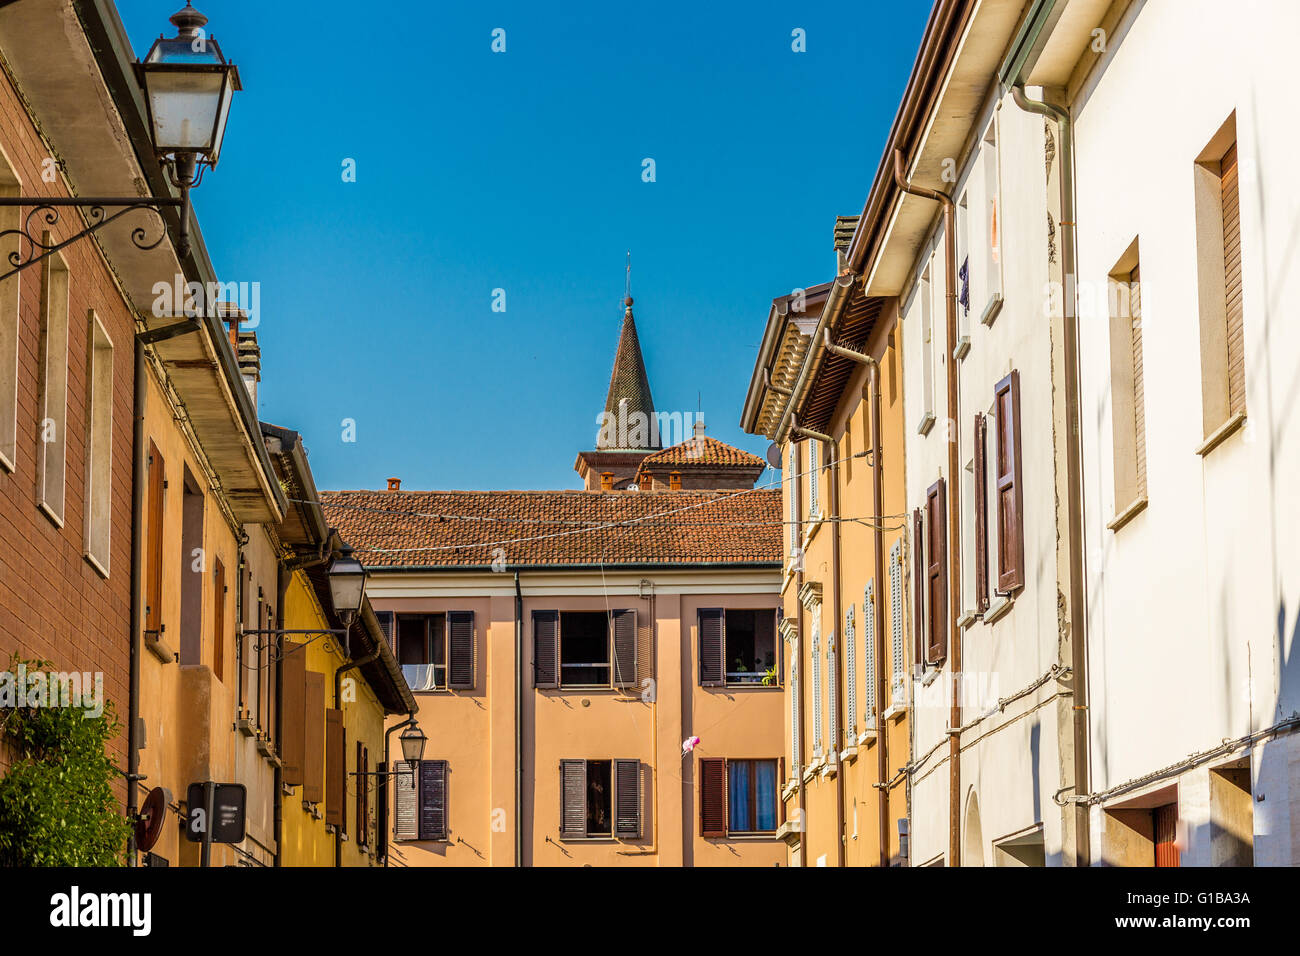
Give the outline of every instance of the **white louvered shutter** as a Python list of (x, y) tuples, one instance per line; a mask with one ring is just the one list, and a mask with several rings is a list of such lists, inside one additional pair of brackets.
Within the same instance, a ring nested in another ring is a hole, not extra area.
[(837, 751), (840, 747), (838, 701), (838, 683), (836, 675), (836, 655), (837, 651), (835, 638), (833, 633), (828, 641), (826, 654), (827, 664), (826, 682), (829, 731), (828, 735), (829, 747), (832, 751)]
[(797, 664), (793, 652), (790, 667), (791, 734), (791, 764), (796, 776), (801, 772), (799, 723), (800, 713), (800, 699)]
[(863, 632), (862, 651), (864, 658), (865, 679), (864, 684), (864, 730), (871, 730), (876, 728), (876, 642), (874, 608), (874, 581), (869, 581), (864, 589), (863, 612)]
[(845, 713), (845, 736), (847, 745), (852, 746), (856, 742), (857, 702), (857, 657), (855, 615), (855, 606), (851, 603), (846, 610), (844, 656), (846, 708)]
[(819, 442), (815, 439), (809, 439), (809, 460), (808, 464), (809, 478), (809, 514), (810, 518), (819, 514), (819, 505), (818, 484), (820, 465)]
[(896, 541), (891, 550), (889, 566), (890, 582), (890, 603), (892, 654), (891, 702), (896, 705), (904, 703), (904, 654), (902, 541)]
[(413, 840), (418, 838), (418, 786), (417, 773), (418, 764), (400, 762), (395, 765), (396, 772), (395, 779), (396, 800), (394, 830), (395, 838), (399, 840)]
[(812, 670), (813, 744), (814, 757), (822, 757), (822, 703), (823, 695), (821, 675), (820, 606), (815, 606), (811, 614), (811, 622), (812, 638), (810, 652)]

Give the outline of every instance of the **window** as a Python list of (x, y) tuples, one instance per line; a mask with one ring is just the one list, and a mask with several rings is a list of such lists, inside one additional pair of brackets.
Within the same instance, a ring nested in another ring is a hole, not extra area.
[(699, 611), (700, 659), (700, 686), (779, 685), (779, 667), (775, 609), (758, 610), (705, 608)]
[(715, 838), (774, 833), (778, 827), (780, 810), (778, 794), (779, 761), (774, 759), (740, 759), (704, 758), (699, 761), (700, 781), (700, 816), (702, 836)]
[[(203, 608), (203, 589), (206, 572), (203, 549), (204, 511), (204, 496), (200, 485), (187, 466), (182, 466), (182, 530), (180, 542), (179, 565), (181, 569), (181, 599), (179, 660), (182, 665), (202, 664)], [(269, 635), (258, 635), (262, 644), (269, 640)]]
[(448, 762), (444, 760), (422, 760), (414, 763), (397, 761), (395, 780), (395, 806), (394, 835), (396, 840), (448, 841)]
[(1001, 224), (1002, 209), (1000, 199), (1000, 154), (998, 142), (998, 118), (996, 112), (984, 134), (981, 152), (982, 181), (985, 213), (983, 251), (981, 256), (983, 281), (981, 323), (991, 325), (999, 312), (1002, 302), (1002, 260), (1000, 242), (1003, 231)]
[[(20, 328), (20, 275), (14, 275), (0, 282), (0, 466), (10, 471), (16, 470), (17, 389)], [(20, 240), (16, 230), (21, 226), (22, 208), (15, 206), (0, 207), (0, 263), (8, 263), (10, 255), (18, 253)], [(0, 197), (15, 198), (21, 195), (21, 186), (4, 152), (0, 148)]]
[[(44, 261), (40, 322), (39, 410), (40, 420), (37, 424), (37, 490), (39, 507), (61, 528), (63, 521), (65, 497), (70, 278), (67, 266), (60, 255), (56, 254)], [(44, 242), (53, 242), (47, 231)]]
[(593, 760), (567, 759), (561, 761), (561, 837), (568, 839), (606, 838), (639, 838), (641, 830), (641, 783), (640, 762), (632, 759), (601, 759)]
[(957, 360), (963, 359), (970, 350), (969, 314), (971, 301), (969, 235), (969, 219), (968, 194), (963, 190), (956, 207), (956, 242), (958, 325), (958, 341), (955, 343), (952, 358)]
[(987, 417), (981, 413), (976, 413), (974, 420), (973, 453), (971, 466), (972, 476), (973, 548), (971, 575), (973, 581), (974, 609), (977, 614), (987, 611), (990, 605), (988, 571), (988, 472), (987, 449)]
[(897, 540), (892, 547), (889, 560), (890, 614), (892, 666), (890, 703), (900, 707), (906, 700), (903, 610), (903, 541)]
[(474, 685), (474, 613), (470, 611), (455, 611), (427, 614), (395, 614), (391, 611), (377, 611), (376, 615), (381, 628), (401, 666), (404, 678), (414, 692), (454, 689), (471, 689)]
[(1235, 112), (1213, 137), (1194, 165), (1198, 291), (1199, 304), (1204, 442), (1198, 451), (1205, 455), (1239, 426), (1246, 415), (1244, 325), (1242, 268), (1243, 264)]
[(638, 639), (635, 608), (610, 611), (533, 611), (534, 652), (534, 685), (539, 688), (628, 687), (637, 683)]
[(791, 654), (789, 685), (790, 690), (791, 752), (791, 765), (797, 772), (801, 766), (801, 743), (800, 728), (801, 706), (800, 688), (798, 681), (798, 671), (797, 654)]
[(111, 515), (113, 368), (113, 345), (98, 318), (92, 310), (88, 320), (86, 446), (84, 520), (85, 556), (103, 576), (108, 577), (110, 569)]
[(823, 695), (822, 668), (821, 627), (820, 619), (821, 605), (817, 601), (809, 610), (811, 633), (810, 660), (811, 664), (811, 694), (813, 710), (813, 758), (820, 758), (823, 754), (822, 713)]
[(356, 827), (356, 844), (359, 849), (367, 847), (369, 842), (369, 780), (367, 775), (369, 770), (368, 749), (359, 741), (355, 743), (356, 789), (355, 799)]
[(1147, 496), (1143, 343), (1143, 330), (1141, 314), (1139, 251), (1136, 239), (1109, 276), (1111, 392), (1115, 520), (1109, 524), (1114, 531), (1137, 511)]
[(926, 656), (927, 663), (937, 664), (945, 660), (947, 646), (948, 592), (946, 494), (946, 481), (941, 478), (927, 490), (926, 521), (928, 529), (927, 548), (929, 562), (926, 568), (927, 600), (929, 611)]
[(165, 479), (165, 462), (156, 444), (150, 439), (147, 466), (145, 544), (146, 548), (145, 565), (145, 599), (146, 609), (145, 626), (146, 634), (155, 641), (161, 640), (164, 626), (162, 620), (162, 567)]
[(1152, 811), (1154, 836), (1154, 866), (1159, 867), (1180, 867), (1180, 856), (1177, 842), (1178, 816), (1178, 807), (1175, 802), (1157, 807)]
[(921, 313), (922, 357), (922, 381), (923, 415), (917, 431), (923, 435), (928, 434), (935, 421), (934, 368), (935, 356), (935, 334), (933, 326), (932, 291), (931, 274), (932, 264), (927, 264), (918, 286), (919, 305)]
[(914, 667), (918, 673), (924, 669), (926, 658), (925, 648), (926, 642), (926, 570), (925, 557), (926, 553), (924, 517), (921, 508), (916, 508), (913, 512), (913, 613)]
[[(863, 707), (864, 731), (871, 731), (877, 728), (877, 707), (878, 681), (876, 661), (875, 600), (875, 580), (868, 582), (864, 589), (862, 619), (862, 654), (864, 662)], [(851, 734), (854, 728), (850, 727)]]
[(789, 459), (785, 478), (788, 490), (788, 504), (787, 519), (789, 523), (789, 553), (792, 563), (799, 548), (799, 514), (797, 492), (798, 472), (797, 445), (791, 441), (789, 445)]
[(1014, 370), (995, 386), (995, 403), (997, 423), (996, 462), (996, 484), (998, 527), (998, 552), (999, 560), (998, 593), (1008, 595), (1024, 586), (1023, 498), (1020, 438), (1020, 388), (1018, 371)]

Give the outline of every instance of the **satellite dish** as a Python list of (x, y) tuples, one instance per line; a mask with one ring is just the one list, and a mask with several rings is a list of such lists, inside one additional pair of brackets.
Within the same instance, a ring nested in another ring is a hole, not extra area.
[(147, 795), (139, 811), (135, 825), (136, 846), (139, 851), (144, 852), (150, 851), (162, 833), (171, 796), (165, 788), (155, 786)]
[(766, 460), (771, 467), (778, 471), (782, 470), (783, 465), (781, 445), (773, 441), (769, 446), (767, 451)]

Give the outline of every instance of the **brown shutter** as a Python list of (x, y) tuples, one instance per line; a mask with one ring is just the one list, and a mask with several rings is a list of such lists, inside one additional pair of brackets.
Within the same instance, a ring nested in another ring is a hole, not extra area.
[(364, 745), (359, 741), (355, 741), (355, 766), (358, 772), (356, 779), (355, 799), (356, 843), (358, 847), (365, 846), (365, 828), (364, 824), (365, 814), (364, 800), (365, 790), (365, 778), (362, 774), (364, 767)]
[(568, 837), (582, 837), (586, 835), (586, 801), (587, 777), (585, 760), (561, 760), (561, 767), (561, 835)]
[(381, 630), (395, 657), (398, 657), (397, 631), (394, 611), (376, 611), (375, 614)]
[(370, 843), (369, 821), (370, 813), (370, 798), (369, 759), (368, 748), (363, 745), (361, 749), (361, 760), (360, 773), (358, 777), (358, 788), (361, 795), (361, 814), (357, 825), (359, 836), (359, 843), (368, 847)]
[(1245, 413), (1244, 340), (1242, 298), (1242, 284), (1237, 149), (1235, 141), (1221, 159), (1220, 165), (1227, 332), (1227, 383), (1230, 414)]
[(699, 762), (700, 783), (699, 790), (701, 836), (706, 837), (726, 837), (727, 825), (726, 761), (721, 758), (702, 758)]
[(699, 649), (700, 659), (699, 669), (701, 686), (720, 686), (725, 683), (724, 662), (725, 630), (725, 611), (720, 608), (699, 609), (698, 622), (700, 641)]
[(1023, 494), (1021, 475), (1019, 372), (1015, 369), (995, 386), (998, 436), (996, 457), (999, 564), (998, 591), (1007, 595), (1024, 585)]
[(224, 683), (224, 650), (226, 595), (225, 568), (220, 558), (214, 558), (213, 605), (214, 610), (212, 635), (213, 641), (213, 672), (218, 681)]
[(148, 464), (146, 545), (145, 568), (145, 601), (146, 607), (145, 628), (155, 640), (160, 637), (162, 629), (162, 569), (164, 510), (165, 462), (155, 443), (150, 439)]
[(558, 686), (559, 666), (559, 611), (534, 611), (532, 616), (533, 620), (534, 652), (534, 686), (540, 688), (554, 688)]
[(641, 801), (640, 786), (640, 764), (638, 760), (613, 760), (614, 798), (615, 836), (636, 839), (641, 835), (640, 810)]
[(447, 614), (447, 646), (449, 686), (454, 689), (470, 689), (474, 687), (474, 613), (470, 611), (452, 611)]
[(446, 801), (446, 774), (447, 762), (443, 760), (424, 760), (419, 763), (419, 839), (441, 841), (447, 840)]
[(1133, 384), (1134, 423), (1135, 427), (1136, 486), (1139, 497), (1147, 494), (1147, 474), (1145, 430), (1144, 373), (1143, 348), (1143, 327), (1141, 317), (1140, 286), (1140, 269), (1135, 266), (1129, 277), (1129, 311)]
[(986, 454), (987, 420), (981, 412), (975, 416), (973, 469), (974, 473), (974, 524), (975, 544), (974, 567), (976, 599), (976, 610), (982, 612), (989, 608), (988, 569), (987, 490), (987, 471)]
[(635, 609), (610, 611), (610, 625), (612, 645), (613, 687), (623, 687), (634, 686), (636, 682), (637, 652), (637, 617)]
[(654, 649), (655, 645), (653, 621), (646, 623), (638, 622), (637, 649), (637, 675), (638, 687), (646, 680), (654, 678)]
[(312, 803), (321, 803), (324, 799), (324, 788), (323, 784), (325, 743), (324, 723), (325, 719), (325, 676), (317, 672), (307, 671), (305, 683), (303, 782), (303, 800)]
[(346, 738), (341, 710), (330, 708), (325, 711), (326, 777), (325, 822), (343, 828), (345, 815), (344, 800), (344, 792), (346, 752)]
[(395, 762), (397, 769), (395, 777), (394, 835), (396, 840), (414, 840), (418, 838), (418, 795), (419, 763)]
[(306, 650), (304, 645), (286, 641), (282, 672), (282, 727), (281, 758), (283, 763), (282, 778), (284, 783), (290, 786), (301, 786), (304, 781), (306, 683)]
[(940, 477), (927, 491), (926, 519), (928, 527), (929, 562), (927, 566), (928, 598), (930, 610), (926, 659), (928, 663), (937, 664), (945, 660), (947, 647), (948, 602), (947, 537), (946, 506), (946, 480)]
[(923, 669), (926, 658), (925, 649), (925, 610), (926, 578), (924, 520), (920, 508), (914, 509), (913, 520), (914, 537), (912, 561), (914, 574), (913, 591), (913, 619), (914, 653), (913, 666), (918, 673)]

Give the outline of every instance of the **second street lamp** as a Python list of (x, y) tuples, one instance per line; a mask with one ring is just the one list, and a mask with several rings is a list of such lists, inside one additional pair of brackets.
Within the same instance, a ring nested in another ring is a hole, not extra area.
[(361, 608), (364, 598), (367, 573), (363, 565), (354, 557), (352, 547), (343, 543), (339, 556), (329, 566), (328, 575), (332, 601), (335, 611), (346, 625), (350, 625)]
[(399, 737), (404, 759), (408, 764), (416, 764), (421, 761), (427, 742), (427, 738), (416, 723), (412, 723)]

